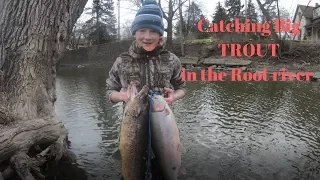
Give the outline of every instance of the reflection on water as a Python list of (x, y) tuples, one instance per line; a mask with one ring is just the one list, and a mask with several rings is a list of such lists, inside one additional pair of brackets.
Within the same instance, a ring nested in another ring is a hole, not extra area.
[[(183, 165), (186, 169), (187, 173), (183, 179), (248, 179), (265, 180), (320, 179), (320, 90), (319, 83), (281, 82), (266, 82), (256, 83), (234, 82), (217, 82), (213, 83), (195, 82), (188, 82), (187, 87), (187, 93), (184, 99), (176, 103), (174, 111), (181, 134), (182, 141), (187, 151), (182, 158)], [(118, 162), (110, 161), (108, 157), (117, 147), (117, 140), (122, 108), (121, 103), (113, 105), (107, 102), (105, 96), (104, 84), (108, 74), (107, 69), (71, 68), (69, 69), (60, 69), (57, 79), (57, 96), (56, 111), (64, 122), (66, 127), (69, 131), (69, 136), (71, 143), (71, 150), (77, 155), (79, 165), (86, 170), (88, 179), (120, 179), (120, 166)]]

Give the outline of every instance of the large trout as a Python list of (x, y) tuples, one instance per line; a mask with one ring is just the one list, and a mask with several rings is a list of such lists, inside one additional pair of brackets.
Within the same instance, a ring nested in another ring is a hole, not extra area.
[(147, 150), (148, 136), (148, 99), (146, 98), (148, 94), (148, 89), (145, 85), (138, 94), (135, 84), (130, 83), (128, 90), (130, 93), (129, 100), (126, 105), (121, 125), (120, 140), (121, 167), (124, 180), (143, 180), (145, 176), (146, 154)]
[(179, 132), (175, 119), (174, 115), (171, 109), (164, 99), (162, 95), (153, 95), (152, 100), (151, 128), (152, 134), (152, 146), (153, 152), (156, 158), (157, 163), (160, 167), (162, 175), (165, 180), (177, 180), (178, 176), (186, 173), (184, 169), (181, 165), (181, 153), (185, 151), (180, 141)]

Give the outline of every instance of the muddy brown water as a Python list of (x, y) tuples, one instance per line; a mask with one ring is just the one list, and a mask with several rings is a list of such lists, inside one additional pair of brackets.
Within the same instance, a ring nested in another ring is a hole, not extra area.
[[(188, 173), (179, 179), (192, 180), (293, 180), (308, 179), (313, 180), (320, 179), (320, 84), (304, 82), (206, 82), (187, 82), (187, 93), (184, 99), (176, 103), (173, 110), (181, 133), (182, 142), (187, 152), (182, 157), (182, 163)], [(120, 179), (120, 166), (118, 161), (113, 161), (109, 157), (118, 146), (117, 142), (122, 108), (121, 104), (111, 104), (106, 101), (104, 85), (109, 70), (101, 68), (89, 68), (61, 68), (58, 73), (56, 86), (57, 94), (56, 111), (59, 117), (64, 121), (69, 133), (69, 139), (71, 143), (71, 150), (76, 154), (79, 168), (62, 169), (74, 175), (67, 178), (68, 179)], [(66, 179), (61, 173), (58, 179)]]

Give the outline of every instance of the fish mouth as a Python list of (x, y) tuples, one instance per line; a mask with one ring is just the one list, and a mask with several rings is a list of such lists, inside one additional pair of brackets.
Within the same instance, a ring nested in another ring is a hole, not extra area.
[(147, 96), (149, 89), (147, 85), (144, 85), (141, 89), (139, 93), (136, 94), (136, 97), (140, 98), (140, 99), (146, 96)]
[(147, 85), (145, 85), (141, 88), (140, 92), (138, 92), (137, 87), (137, 83), (135, 81), (131, 81), (127, 89), (127, 90), (129, 93), (129, 95), (130, 99), (135, 97), (137, 96), (139, 97), (148, 95), (147, 94), (149, 89)]
[(160, 96), (156, 95), (155, 94), (152, 98), (152, 101), (157, 103), (152, 103), (152, 111), (155, 112), (161, 112), (165, 110), (166, 104), (161, 101)]
[(133, 99), (138, 93), (136, 86), (136, 84), (133, 80), (132, 83), (131, 81), (127, 89), (127, 90), (129, 93), (129, 99)]

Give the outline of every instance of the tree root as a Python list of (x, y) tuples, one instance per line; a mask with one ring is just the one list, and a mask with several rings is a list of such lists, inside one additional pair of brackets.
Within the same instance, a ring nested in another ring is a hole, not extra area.
[(40, 179), (43, 180), (45, 180), (45, 176), (41, 174), (40, 169), (39, 168), (31, 167), (31, 172)]
[(48, 117), (43, 119), (36, 119), (27, 121), (15, 122), (15, 124), (8, 126), (4, 126), (4, 128), (0, 130), (0, 164), (8, 160), (9, 160), (8, 167), (3, 171), (0, 170), (0, 180), (4, 179), (8, 179), (16, 174), (23, 180), (45, 179), (45, 176), (41, 174), (40, 167), (47, 162), (51, 162), (54, 166), (63, 158), (75, 163), (75, 156), (72, 152), (68, 150), (67, 143), (67, 131), (64, 127), (62, 121), (55, 117)]
[(14, 174), (14, 170), (9, 166), (9, 167), (5, 169), (2, 173), (2, 175), (3, 179), (7, 179), (11, 178)]
[(36, 180), (33, 176), (30, 171), (33, 163), (32, 163), (33, 161), (29, 156), (24, 153), (20, 152), (15, 155), (11, 157), (10, 162), (11, 167), (13, 167), (13, 168), (20, 178), (26, 180)]
[(54, 164), (57, 164), (64, 154), (66, 152), (67, 148), (66, 137), (62, 136), (60, 136), (56, 142), (51, 146), (51, 152), (50, 157), (53, 158), (54, 158)]

